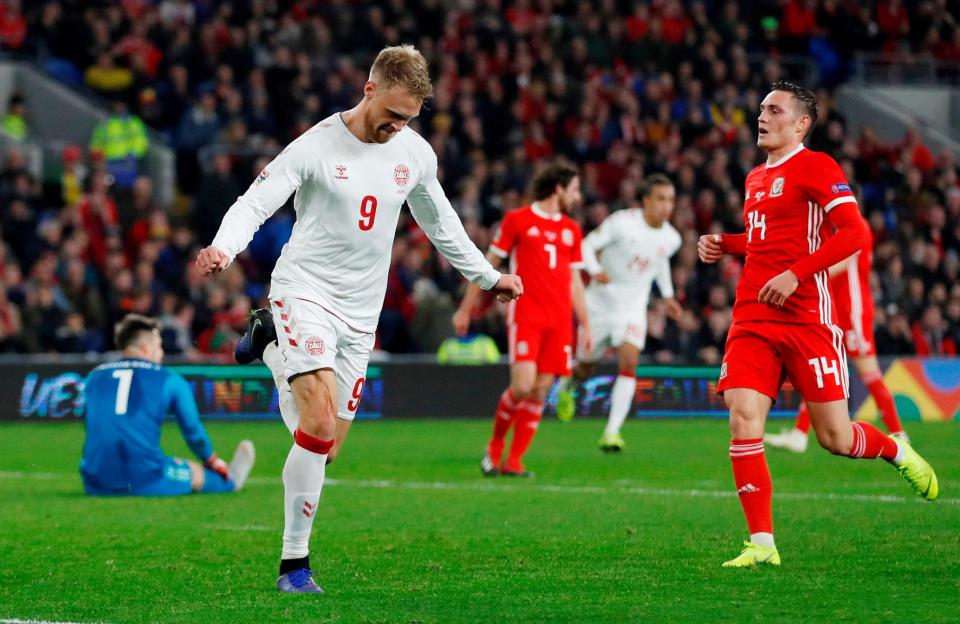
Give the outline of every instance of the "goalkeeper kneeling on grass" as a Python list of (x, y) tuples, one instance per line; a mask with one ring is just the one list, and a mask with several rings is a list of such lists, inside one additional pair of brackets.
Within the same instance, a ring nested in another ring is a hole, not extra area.
[[(254, 446), (248, 439), (240, 442), (229, 465), (217, 456), (201, 422), (194, 398), (185, 378), (160, 366), (164, 354), (157, 320), (131, 313), (116, 325), (114, 336), (117, 348), (122, 352), (120, 359), (99, 366), (89, 373), (84, 384), (86, 412), (86, 436), (80, 468), (86, 492), (91, 495), (173, 496), (195, 492), (216, 493), (237, 491), (244, 485), (255, 460)], [(202, 463), (165, 455), (160, 446), (161, 425), (167, 414), (173, 414), (189, 447)]]

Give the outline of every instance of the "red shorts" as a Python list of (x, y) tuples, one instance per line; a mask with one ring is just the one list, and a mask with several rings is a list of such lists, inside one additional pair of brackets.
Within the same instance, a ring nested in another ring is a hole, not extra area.
[(755, 390), (776, 400), (781, 384), (788, 378), (806, 401), (823, 402), (848, 398), (848, 376), (846, 355), (843, 346), (842, 330), (837, 326), (813, 324), (794, 324), (766, 321), (744, 321), (734, 323), (729, 331), (718, 383), (718, 393), (735, 388), (747, 388)]
[(508, 326), (509, 350), (510, 363), (527, 361), (536, 363), (538, 373), (565, 376), (570, 374), (570, 365), (573, 353), (572, 327), (565, 324), (563, 327), (553, 327), (522, 323), (513, 323)]

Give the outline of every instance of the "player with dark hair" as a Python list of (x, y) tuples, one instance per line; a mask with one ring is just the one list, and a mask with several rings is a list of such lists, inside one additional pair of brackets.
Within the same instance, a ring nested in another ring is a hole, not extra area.
[[(766, 417), (785, 378), (789, 378), (806, 402), (819, 444), (832, 453), (852, 458), (882, 458), (893, 464), (919, 495), (933, 501), (939, 493), (934, 469), (904, 440), (891, 438), (867, 422), (850, 422), (847, 405), (848, 389), (846, 355), (828, 284), (827, 269), (862, 249), (868, 235), (855, 198), (838, 164), (828, 155), (806, 149), (802, 142), (817, 119), (815, 96), (808, 90), (788, 82), (778, 82), (760, 103), (757, 145), (767, 153), (767, 162), (753, 169), (746, 178), (744, 212), (745, 234), (701, 236), (697, 248), (702, 262), (715, 263), (726, 253), (745, 256), (744, 270), (736, 290), (733, 324), (729, 332), (717, 387), (729, 409), (732, 440), (729, 450), (736, 486), (751, 538), (740, 555), (722, 565), (726, 567), (745, 567), (764, 563), (779, 565), (780, 557), (774, 541), (772, 515), (772, 483), (764, 452), (763, 434)], [(836, 231), (825, 241), (825, 231)]]
[[(542, 416), (544, 399), (556, 376), (568, 376), (573, 348), (571, 307), (581, 325), (582, 339), (589, 345), (590, 335), (584, 297), (584, 286), (578, 269), (582, 267), (580, 226), (567, 215), (581, 202), (580, 181), (577, 170), (570, 165), (560, 162), (549, 165), (536, 175), (532, 184), (534, 203), (506, 213), (491, 243), (487, 258), (494, 266), (509, 257), (510, 265), (524, 282), (524, 297), (508, 306), (508, 325), (510, 372), (510, 386), (501, 394), (494, 418), (494, 430), (481, 463), (481, 469), (486, 476), (533, 476), (523, 465), (523, 457), (532, 442)], [(453, 318), (455, 333), (463, 336), (469, 328), (470, 313), (480, 290), (471, 284)], [(506, 435), (512, 427), (514, 435), (506, 462), (501, 464)]]
[[(192, 492), (215, 493), (236, 491), (242, 488), (253, 465), (255, 457), (254, 445), (248, 439), (240, 442), (229, 466), (217, 456), (200, 419), (192, 391), (183, 377), (161, 367), (163, 353), (158, 321), (140, 315), (129, 314), (115, 327), (115, 343), (122, 353), (121, 359), (99, 366), (89, 373), (84, 384), (86, 438), (80, 468), (86, 492), (92, 495), (123, 495), (166, 496), (188, 494)], [(202, 463), (166, 456), (159, 445), (163, 420), (169, 413), (174, 416), (189, 447)]]
[(636, 388), (636, 371), (647, 333), (647, 311), (651, 288), (655, 282), (672, 318), (680, 318), (682, 309), (675, 299), (669, 259), (681, 248), (682, 238), (669, 221), (674, 206), (675, 190), (672, 181), (664, 174), (654, 174), (645, 179), (641, 192), (642, 207), (624, 209), (613, 213), (583, 240), (584, 266), (592, 279), (586, 290), (586, 303), (593, 340), (593, 349), (587, 350), (580, 341), (573, 376), (559, 394), (557, 411), (559, 420), (570, 420), (575, 413), (574, 386), (592, 375), (600, 358), (607, 348), (614, 348), (617, 357), (618, 373), (612, 389), (607, 423), (599, 443), (600, 449), (606, 452), (620, 452), (625, 446), (620, 430), (630, 411)]

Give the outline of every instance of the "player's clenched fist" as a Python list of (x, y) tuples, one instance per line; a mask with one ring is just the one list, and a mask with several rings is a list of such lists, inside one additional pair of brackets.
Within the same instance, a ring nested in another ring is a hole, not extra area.
[(723, 254), (720, 235), (715, 234), (704, 235), (699, 238), (697, 250), (700, 260), (705, 263), (711, 264), (717, 262), (722, 258)]
[(217, 248), (212, 246), (208, 246), (199, 253), (196, 260), (197, 267), (202, 275), (207, 275), (223, 271), (229, 265), (230, 260), (226, 253)]
[(523, 285), (520, 277), (516, 275), (503, 274), (498, 282), (491, 290), (497, 294), (498, 301), (503, 302), (511, 301), (519, 298), (523, 293)]

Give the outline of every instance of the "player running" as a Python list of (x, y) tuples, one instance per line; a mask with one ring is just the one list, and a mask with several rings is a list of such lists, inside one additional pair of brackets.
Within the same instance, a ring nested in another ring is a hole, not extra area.
[(437, 179), (437, 157), (427, 141), (408, 127), (432, 92), (426, 61), (414, 47), (407, 45), (384, 48), (374, 61), (360, 101), (353, 109), (332, 115), (301, 135), (264, 169), (244, 195), (229, 209), (212, 244), (199, 253), (197, 263), (202, 275), (224, 270), (248, 244), (259, 226), (295, 193), (296, 223), (273, 272), (270, 294), (272, 312), (256, 311), (236, 353), (239, 363), (261, 358), (271, 370), (279, 391), (281, 415), (295, 438), (283, 470), (285, 520), (277, 588), (284, 592), (322, 593), (310, 568), (308, 543), (325, 475), (325, 467), (340, 450), (360, 402), (375, 330), (385, 294), (392, 244), (402, 204), (407, 202), (415, 219), (436, 247), (464, 276), (508, 301), (522, 294), (520, 278), (495, 271), (468, 237)]
[(571, 420), (575, 413), (574, 387), (594, 374), (598, 360), (609, 346), (616, 351), (619, 372), (612, 388), (608, 421), (598, 445), (604, 452), (620, 452), (625, 444), (620, 432), (631, 408), (636, 387), (636, 371), (647, 333), (647, 311), (651, 287), (655, 281), (671, 317), (679, 318), (683, 311), (675, 299), (671, 276), (670, 259), (682, 245), (681, 236), (669, 222), (674, 207), (675, 189), (669, 178), (662, 174), (655, 174), (646, 179), (642, 192), (642, 208), (631, 208), (615, 212), (583, 240), (584, 265), (592, 280), (586, 290), (586, 304), (594, 346), (588, 351), (579, 341), (576, 366), (571, 379), (560, 391), (557, 410), (559, 420)]
[[(100, 365), (90, 372), (84, 383), (85, 423), (86, 435), (80, 469), (86, 493), (93, 495), (173, 496), (196, 492), (217, 493), (237, 491), (243, 487), (255, 460), (254, 445), (248, 440), (240, 442), (229, 466), (215, 454), (209, 438), (200, 420), (193, 393), (185, 380), (179, 375), (163, 368), (160, 364), (164, 355), (158, 321), (140, 315), (129, 314), (115, 327), (115, 344), (123, 353), (119, 360)], [(203, 463), (166, 456), (159, 445), (162, 422), (169, 413), (174, 416), (190, 449)]]
[[(534, 203), (507, 213), (492, 241), (487, 257), (495, 265), (509, 256), (511, 265), (523, 280), (525, 291), (522, 299), (508, 306), (510, 384), (500, 397), (494, 417), (494, 430), (480, 467), (486, 476), (533, 477), (521, 461), (533, 439), (542, 416), (544, 399), (556, 376), (568, 376), (573, 346), (573, 331), (571, 305), (581, 326), (582, 339), (589, 343), (590, 335), (584, 300), (584, 286), (578, 269), (582, 267), (580, 226), (567, 215), (581, 202), (580, 181), (576, 168), (558, 162), (545, 168), (533, 180)], [(476, 285), (470, 285), (453, 319), (454, 331), (461, 336), (468, 330), (470, 313), (479, 293)], [(506, 462), (501, 464), (506, 435), (512, 427), (514, 434)]]
[[(872, 234), (868, 229), (867, 242), (861, 250), (848, 259), (831, 267), (829, 271), (829, 287), (837, 313), (838, 325), (844, 333), (846, 350), (856, 371), (874, 399), (889, 434), (910, 441), (900, 421), (894, 400), (885, 383), (877, 359), (873, 336), (874, 314), (875, 307), (869, 281), (870, 269), (872, 265)], [(809, 412), (805, 402), (801, 402), (794, 427), (777, 434), (764, 434), (764, 440), (771, 446), (801, 453), (807, 448), (810, 419)]]
[[(744, 269), (736, 291), (733, 324), (729, 332), (717, 387), (730, 411), (732, 441), (729, 449), (736, 487), (751, 536), (740, 555), (724, 563), (724, 567), (745, 567), (764, 563), (780, 565), (780, 557), (774, 542), (772, 516), (772, 483), (764, 452), (763, 433), (766, 417), (784, 379), (788, 377), (806, 401), (819, 444), (832, 453), (853, 458), (883, 458), (894, 465), (920, 496), (933, 501), (939, 493), (934, 469), (904, 440), (891, 438), (867, 422), (850, 422), (847, 407), (847, 370), (842, 331), (834, 324), (834, 314), (827, 282), (827, 268), (849, 257), (865, 245), (867, 232), (854, 198), (839, 166), (830, 156), (805, 149), (802, 140), (817, 121), (815, 94), (790, 82), (776, 82), (760, 105), (758, 144), (767, 154), (767, 162), (751, 171), (745, 182), (744, 220), (747, 231), (743, 234), (702, 236), (697, 247), (702, 262), (715, 263), (726, 253), (745, 255)], [(836, 228), (836, 234), (823, 243), (823, 228)]]

